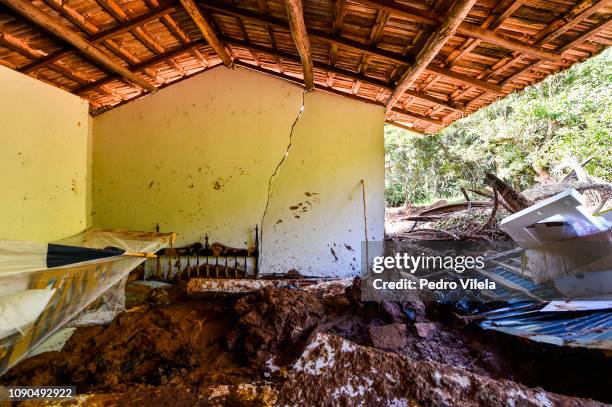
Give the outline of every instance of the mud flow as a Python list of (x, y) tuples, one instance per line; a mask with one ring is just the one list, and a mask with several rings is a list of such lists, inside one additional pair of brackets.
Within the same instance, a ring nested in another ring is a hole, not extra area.
[(63, 403), (110, 405), (320, 405), (528, 405), (595, 405), (612, 400), (609, 388), (612, 372), (609, 359), (604, 355), (551, 346), (482, 331), (444, 306), (419, 301), (368, 303), (359, 301), (359, 285), (325, 284), (305, 288), (266, 288), (245, 295), (189, 298), (181, 287), (148, 291), (128, 286), (129, 309), (108, 325), (79, 328), (60, 351), (44, 353), (23, 361), (0, 379), (2, 385), (75, 385), (80, 398)]

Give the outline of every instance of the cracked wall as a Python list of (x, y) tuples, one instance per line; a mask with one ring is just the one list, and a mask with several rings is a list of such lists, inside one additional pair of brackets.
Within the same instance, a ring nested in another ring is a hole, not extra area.
[(4, 67), (0, 65), (0, 159), (2, 165), (0, 169), (0, 219), (1, 226), (0, 239), (51, 241), (67, 237), (84, 230), (88, 222), (90, 151), (90, 120), (87, 101), (57, 88)]
[[(291, 127), (302, 104), (302, 87), (242, 68), (232, 70), (217, 68), (137, 101), (112, 110), (94, 118), (93, 189), (93, 222), (95, 226), (137, 230), (153, 230), (158, 222), (162, 231), (178, 231), (177, 245), (191, 244), (207, 233), (213, 241), (241, 247), (253, 241), (255, 224), (259, 224), (266, 204), (270, 176), (286, 151)], [(366, 181), (369, 235), (372, 240), (382, 239), (384, 224), (384, 191), (383, 108), (318, 91), (305, 95), (305, 108), (294, 129), (291, 149), (274, 179), (264, 225), (261, 273), (285, 272), (293, 268), (307, 275), (346, 275), (359, 273), (361, 242), (363, 238), (363, 211), (360, 180)]]

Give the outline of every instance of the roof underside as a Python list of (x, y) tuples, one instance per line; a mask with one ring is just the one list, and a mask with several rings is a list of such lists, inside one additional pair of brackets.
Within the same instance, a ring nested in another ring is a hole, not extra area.
[[(402, 124), (420, 132), (434, 133), (462, 116), (599, 52), (612, 41), (611, 0), (478, 0), (467, 16), (411, 86), (387, 112), (386, 121)], [(452, 0), (411, 0), (395, 2), (391, 0), (303, 0), (303, 9), (314, 68), (315, 88), (382, 105), (388, 101), (397, 84), (418, 58), (419, 52), (435, 34), (452, 5)], [(203, 37), (202, 32), (179, 1), (167, 3), (160, 0), (35, 0), (30, 3), (68, 30), (78, 34), (115, 62), (156, 87), (161, 88), (223, 63), (218, 54)], [(148, 92), (71, 45), (63, 37), (48, 32), (37, 22), (0, 0), (0, 63), (90, 100), (93, 114), (143, 96)], [(303, 65), (295, 45), (284, 0), (195, 0), (200, 12), (234, 63), (301, 83)]]

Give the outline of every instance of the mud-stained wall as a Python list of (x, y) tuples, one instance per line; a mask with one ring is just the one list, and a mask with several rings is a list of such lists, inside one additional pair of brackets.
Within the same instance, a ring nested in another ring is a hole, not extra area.
[[(253, 241), (255, 224), (260, 224), (266, 204), (270, 176), (286, 151), (291, 128), (302, 103), (302, 89), (290, 83), (242, 68), (232, 70), (217, 68), (140, 100), (112, 110), (94, 118), (93, 193), (93, 223), (97, 226), (153, 231), (157, 222), (163, 231), (178, 231), (178, 246), (200, 241), (206, 232), (213, 240), (240, 247)], [(305, 109), (295, 127), (290, 151), (274, 182), (263, 228), (262, 273), (281, 272), (295, 269), (306, 275), (348, 275), (358, 273), (364, 224), (361, 179), (366, 182), (369, 235), (372, 240), (383, 238), (384, 194), (383, 108), (316, 91), (305, 95)]]
[(90, 131), (87, 101), (37, 80), (0, 66), (0, 239), (12, 239), (50, 241), (70, 236), (83, 230), (87, 224), (88, 172), (88, 139)]

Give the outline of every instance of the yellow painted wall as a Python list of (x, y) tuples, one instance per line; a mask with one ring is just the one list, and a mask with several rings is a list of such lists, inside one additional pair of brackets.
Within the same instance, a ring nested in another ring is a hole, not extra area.
[[(158, 222), (162, 231), (178, 231), (177, 245), (191, 244), (207, 233), (213, 241), (243, 247), (247, 241), (252, 242), (254, 225), (260, 223), (266, 203), (269, 178), (286, 151), (291, 127), (302, 103), (302, 89), (290, 83), (242, 68), (233, 69), (217, 68), (94, 118), (93, 179), (93, 222), (95, 226), (152, 231)], [(261, 273), (284, 272), (294, 268), (307, 275), (348, 275), (358, 273), (364, 221), (360, 180), (366, 180), (369, 234), (371, 239), (382, 239), (384, 224), (384, 191), (383, 108), (318, 91), (305, 95), (305, 109), (295, 128), (291, 149), (275, 180), (264, 225)]]
[(66, 237), (82, 231), (87, 225), (88, 165), (88, 140), (90, 136), (90, 128), (87, 101), (27, 76), (0, 66), (0, 201), (0, 239), (12, 239), (50, 241)]

